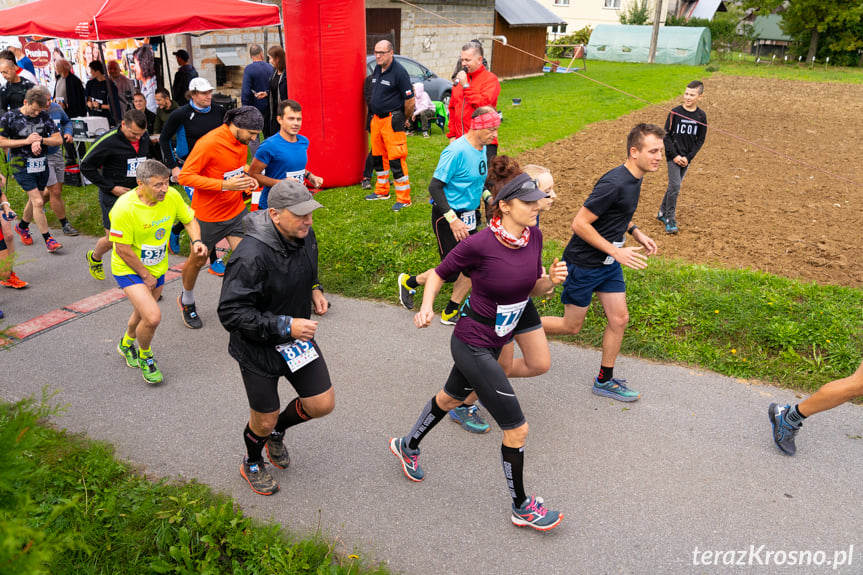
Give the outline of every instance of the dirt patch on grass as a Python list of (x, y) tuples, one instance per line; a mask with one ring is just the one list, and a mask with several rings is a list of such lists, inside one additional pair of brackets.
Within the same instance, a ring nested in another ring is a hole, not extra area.
[[(645, 177), (635, 223), (658, 242), (661, 254), (696, 263), (761, 270), (778, 275), (826, 284), (863, 287), (863, 266), (856, 255), (863, 231), (863, 131), (859, 120), (863, 115), (863, 86), (813, 83), (771, 79), (718, 76), (705, 81), (705, 95), (701, 104), (713, 129), (684, 179), (678, 202), (677, 217), (680, 234), (669, 236), (655, 216), (667, 184), (667, 168)], [(544, 234), (565, 241), (571, 237), (570, 222), (600, 176), (625, 160), (625, 135), (638, 122), (664, 123), (668, 110), (683, 100), (642, 109), (619, 119), (596, 124), (567, 139), (521, 154), (519, 163), (537, 163), (552, 169), (559, 198), (551, 212), (542, 217)], [(803, 165), (754, 146), (750, 141), (812, 165)], [(861, 185), (841, 180), (811, 166), (836, 174)]]

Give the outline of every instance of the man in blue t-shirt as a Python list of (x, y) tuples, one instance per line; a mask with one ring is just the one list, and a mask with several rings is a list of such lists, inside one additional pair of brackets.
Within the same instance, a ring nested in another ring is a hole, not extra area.
[[(307, 181), (316, 189), (323, 185), (323, 179), (313, 174), (306, 169), (309, 140), (298, 133), (302, 125), (302, 108), (298, 102), (288, 99), (279, 103), (277, 119), (280, 128), (279, 132), (267, 139), (260, 145), (250, 166), (249, 173), (262, 187), (257, 203), (258, 209), (267, 210), (269, 189), (280, 181), (286, 179), (293, 179), (302, 184)], [(253, 206), (255, 202), (255, 197), (259, 192), (253, 192)]]
[[(661, 127), (650, 124), (638, 124), (630, 132), (627, 139), (627, 158), (624, 164), (613, 169), (602, 176), (576, 215), (572, 224), (574, 233), (564, 251), (564, 256), (569, 272), (561, 297), (564, 308), (564, 317), (542, 316), (543, 327), (548, 335), (574, 335), (581, 330), (594, 293), (596, 293), (608, 319), (603, 340), (603, 351), (599, 375), (593, 381), (593, 394), (627, 402), (636, 401), (641, 397), (639, 392), (626, 386), (626, 380), (613, 378), (613, 368), (629, 318), (622, 265), (637, 270), (647, 268), (647, 258), (657, 252), (656, 243), (631, 222), (639, 201), (643, 175), (658, 170), (663, 157), (665, 131)], [(640, 247), (624, 247), (627, 232), (639, 243)]]

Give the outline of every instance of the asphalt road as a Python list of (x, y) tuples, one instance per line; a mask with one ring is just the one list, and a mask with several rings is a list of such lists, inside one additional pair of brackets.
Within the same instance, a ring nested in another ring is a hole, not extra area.
[[(552, 342), (552, 370), (541, 377), (514, 382), (531, 429), (526, 450), (525, 486), (567, 517), (556, 530), (544, 534), (511, 526), (499, 455), (500, 431), (474, 436), (444, 421), (422, 443), (426, 480), (418, 485), (406, 479), (387, 445), (390, 437), (407, 433), (427, 399), (440, 388), (451, 365), (448, 341), (452, 329), (438, 324), (418, 332), (409, 312), (395, 306), (331, 296), (334, 306), (319, 324), (319, 341), (336, 387), (337, 408), (330, 416), (289, 430), (286, 441), (293, 461), (288, 471), (273, 470), (283, 490), (271, 498), (254, 495), (237, 472), (244, 450), (241, 434), (249, 413), (237, 366), (227, 353), (227, 336), (215, 315), (220, 279), (204, 272), (195, 291), (204, 329), (191, 331), (182, 324), (176, 303), (180, 280), (168, 281), (162, 306), (164, 317), (152, 346), (166, 379), (159, 388), (146, 385), (139, 372), (127, 368), (115, 349), (131, 309), (125, 299), (111, 303), (112, 279), (97, 282), (88, 275), (84, 255), (95, 239), (59, 237), (67, 247), (51, 256), (39, 245), (20, 247), (17, 271), (32, 287), (18, 292), (0, 287), (0, 303), (8, 327), (67, 306), (63, 323), (42, 329), (0, 353), (0, 396), (9, 401), (40, 393), (43, 386), (59, 390), (56, 401), (67, 406), (57, 424), (115, 444), (119, 455), (159, 476), (193, 477), (233, 496), (249, 515), (281, 523), (293, 531), (322, 530), (343, 552), (357, 549), (397, 571), (415, 575), (437, 573), (520, 574), (863, 573), (863, 424), (861, 407), (846, 405), (811, 419), (798, 437), (798, 456), (782, 456), (772, 443), (766, 409), (770, 401), (795, 402), (794, 393), (687, 368), (621, 357), (614, 372), (644, 394), (640, 402), (625, 405), (592, 395), (588, 386), (599, 364), (599, 352)], [(286, 383), (281, 395), (284, 404), (295, 396)], [(97, 305), (74, 305), (98, 293)]]

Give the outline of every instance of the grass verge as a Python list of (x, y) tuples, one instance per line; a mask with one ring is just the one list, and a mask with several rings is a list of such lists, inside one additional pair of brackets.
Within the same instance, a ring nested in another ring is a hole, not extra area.
[(338, 553), (322, 535), (301, 538), (290, 535), (277, 525), (265, 525), (246, 517), (231, 499), (213, 493), (207, 486), (194, 482), (151, 481), (139, 475), (128, 465), (114, 460), (110, 446), (43, 425), (41, 421), (59, 411), (48, 406), (49, 397), (43, 397), (40, 404), (28, 399), (15, 404), (0, 403), (0, 539), (0, 573), (36, 573), (67, 574), (208, 573), (352, 575), (388, 573), (385, 569), (367, 565), (358, 555)]

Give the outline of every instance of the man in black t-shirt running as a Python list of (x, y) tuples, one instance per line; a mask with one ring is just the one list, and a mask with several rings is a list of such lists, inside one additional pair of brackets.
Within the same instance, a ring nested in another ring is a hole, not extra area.
[[(581, 329), (595, 291), (608, 319), (603, 339), (602, 359), (599, 374), (593, 381), (593, 393), (625, 402), (638, 401), (640, 393), (627, 387), (624, 379), (613, 378), (613, 368), (629, 318), (622, 265), (637, 270), (647, 268), (647, 258), (657, 252), (656, 243), (631, 222), (639, 201), (642, 179), (645, 173), (657, 171), (662, 160), (664, 129), (652, 124), (639, 124), (632, 129), (627, 138), (628, 155), (624, 164), (613, 169), (601, 177), (575, 217), (572, 226), (574, 233), (563, 253), (569, 272), (561, 297), (565, 312), (563, 317), (547, 316), (542, 318), (543, 327), (548, 335), (577, 334)], [(623, 247), (627, 231), (642, 247)]]

